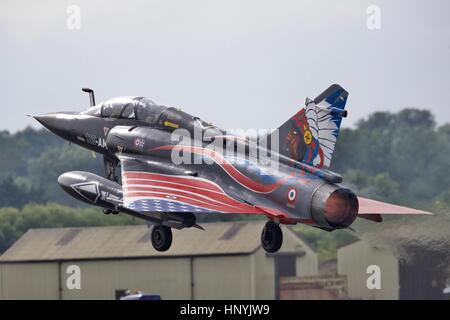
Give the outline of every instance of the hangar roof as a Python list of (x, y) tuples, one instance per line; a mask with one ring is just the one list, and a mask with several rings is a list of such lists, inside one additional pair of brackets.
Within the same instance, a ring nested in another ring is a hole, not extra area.
[[(169, 251), (159, 252), (153, 249), (150, 242), (150, 229), (145, 225), (125, 226), (89, 227), (64, 228), (30, 229), (0, 257), (0, 263), (15, 262), (78, 260), (118, 259), (162, 257), (220, 255), (250, 254), (260, 248), (260, 233), (266, 221), (253, 221), (249, 222), (227, 222), (203, 223), (204, 231), (192, 228), (180, 230), (173, 230), (173, 242)], [(300, 249), (307, 247), (300, 238), (294, 237), (298, 240)], [(285, 233), (294, 233), (285, 229)]]

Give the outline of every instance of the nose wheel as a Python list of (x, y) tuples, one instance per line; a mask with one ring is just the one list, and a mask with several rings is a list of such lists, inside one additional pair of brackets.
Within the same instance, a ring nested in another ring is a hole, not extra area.
[(172, 241), (172, 232), (170, 227), (168, 227), (161, 225), (156, 225), (152, 228), (151, 237), (151, 241), (153, 246), (155, 250), (160, 251), (165, 251), (169, 249), (171, 245)]
[(272, 253), (277, 252), (280, 248), (282, 244), (283, 240), (283, 236), (282, 231), (279, 225), (272, 221), (268, 221), (262, 231), (261, 236), (261, 242), (263, 247), (266, 252)]

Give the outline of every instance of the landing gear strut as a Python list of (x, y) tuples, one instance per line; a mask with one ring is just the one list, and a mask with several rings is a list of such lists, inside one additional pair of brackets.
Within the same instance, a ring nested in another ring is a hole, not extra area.
[(262, 231), (261, 238), (261, 242), (264, 249), (266, 251), (270, 253), (273, 253), (279, 250), (282, 244), (283, 240), (283, 236), (282, 231), (279, 225), (276, 223), (272, 221), (268, 221)]
[(152, 229), (151, 236), (151, 241), (154, 248), (158, 251), (165, 251), (169, 249), (171, 245), (172, 241), (172, 232), (170, 227), (168, 227), (161, 225), (155, 225)]
[[(103, 159), (104, 162), (105, 176), (107, 179), (112, 181), (119, 182), (118, 176), (116, 176), (116, 169), (119, 163), (117, 159), (109, 158), (111, 157), (104, 156)], [(102, 208), (103, 213), (106, 214), (116, 214), (120, 213), (118, 211), (105, 208)]]
[(119, 182), (118, 176), (116, 174), (116, 169), (119, 163), (120, 162), (116, 159), (111, 158), (106, 156), (104, 156), (103, 161), (104, 161), (105, 177), (109, 180), (117, 182)]

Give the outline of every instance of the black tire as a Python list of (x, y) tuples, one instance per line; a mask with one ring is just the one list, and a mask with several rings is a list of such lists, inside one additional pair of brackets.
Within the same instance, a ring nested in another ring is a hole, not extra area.
[(262, 231), (261, 236), (261, 242), (263, 247), (266, 252), (273, 253), (278, 251), (281, 247), (283, 240), (283, 236), (282, 231), (279, 225), (272, 221), (268, 221)]
[(112, 213), (112, 210), (110, 209), (102, 208), (103, 213), (107, 215), (108, 215)]
[(172, 232), (170, 227), (162, 226), (164, 225), (156, 225), (152, 228), (151, 237), (151, 241), (153, 246), (155, 250), (160, 251), (166, 251), (170, 248), (172, 241)]

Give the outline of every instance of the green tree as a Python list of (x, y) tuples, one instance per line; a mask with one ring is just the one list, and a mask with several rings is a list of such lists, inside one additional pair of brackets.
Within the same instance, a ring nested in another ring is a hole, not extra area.
[(77, 206), (81, 206), (80, 202), (73, 199), (62, 190), (57, 182), (58, 176), (65, 172), (78, 170), (91, 172), (103, 175), (102, 163), (101, 156), (94, 159), (92, 153), (77, 146), (68, 144), (50, 149), (44, 152), (36, 159), (30, 162), (29, 169), (30, 174), (29, 177), (33, 186), (40, 186), (45, 185), (44, 195), (48, 201)]
[(19, 183), (13, 180), (12, 176), (8, 176), (0, 181), (0, 207), (9, 207), (7, 206), (21, 207), (27, 203), (31, 201), (31, 202), (42, 203), (47, 202), (42, 188), (37, 188), (29, 184)]

